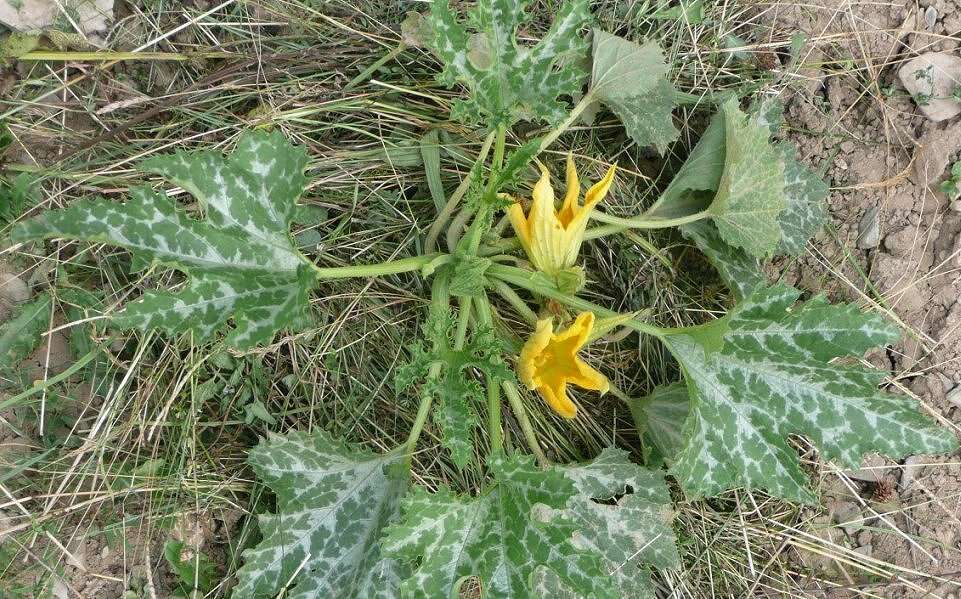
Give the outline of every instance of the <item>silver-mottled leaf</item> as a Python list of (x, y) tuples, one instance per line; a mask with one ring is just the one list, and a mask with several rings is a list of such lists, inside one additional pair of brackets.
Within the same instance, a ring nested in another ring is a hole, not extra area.
[(641, 45), (600, 30), (594, 29), (592, 81), (590, 93), (613, 110), (623, 123), (627, 132), (636, 143), (643, 146), (655, 146), (662, 155), (670, 143), (677, 139), (679, 133), (673, 125), (674, 87), (666, 77), (668, 70), (663, 54), (656, 43), (650, 42)]
[(284, 596), (291, 599), (391, 599), (396, 597), (400, 579), (407, 574), (407, 569), (396, 561), (382, 556), (380, 540), (383, 529), (396, 514), (400, 500), (407, 487), (406, 471), (395, 471), (399, 456), (378, 454), (345, 446), (322, 432), (315, 433), (291, 432), (284, 436), (274, 435), (251, 450), (248, 460), (257, 475), (277, 496), (277, 513), (259, 515), (259, 521), (263, 539), (256, 547), (243, 551), (244, 564), (238, 572), (238, 583), (232, 592), (235, 598), (274, 597), (297, 574), (292, 587)]
[(532, 580), (537, 569), (546, 567), (575, 591), (596, 599), (613, 599), (618, 596), (597, 555), (577, 549), (572, 542), (575, 525), (566, 518), (551, 511), (564, 509), (576, 490), (573, 482), (557, 469), (542, 471), (527, 457), (495, 458), (490, 462), (495, 481), (490, 488), (476, 498), (458, 496), (443, 487), (436, 494), (420, 489), (404, 500), (403, 519), (389, 528), (384, 544), (385, 554), (419, 562), (411, 577), (402, 583), (402, 596), (413, 599), (455, 597), (465, 578), (475, 576), (480, 579), (486, 597), (493, 599), (531, 599)]
[(794, 147), (790, 143), (784, 142), (777, 147), (783, 155), (784, 165), (786, 208), (778, 218), (782, 234), (779, 249), (780, 253), (798, 255), (803, 252), (808, 241), (824, 224), (827, 219), (827, 214), (825, 201), (828, 195), (829, 187), (820, 177), (798, 161)]
[(62, 237), (116, 245), (132, 251), (135, 265), (162, 264), (188, 273), (191, 281), (178, 293), (151, 291), (112, 318), (118, 326), (129, 328), (160, 328), (170, 333), (192, 332), (204, 341), (232, 318), (235, 324), (226, 341), (242, 349), (270, 341), (277, 331), (298, 321), (307, 307), (307, 294), (313, 283), (309, 263), (294, 247), (288, 232), (296, 201), (305, 186), (306, 153), (290, 144), (281, 134), (247, 133), (241, 137), (229, 158), (214, 152), (179, 153), (151, 158), (141, 168), (159, 174), (193, 194), (205, 210), (205, 220), (194, 220), (164, 195), (140, 186), (130, 190), (131, 199), (123, 204), (103, 200), (79, 201), (62, 210), (47, 212), (18, 226), (12, 236), (17, 240)]
[[(678, 568), (680, 563), (670, 522), (672, 516), (670, 496), (661, 472), (647, 470), (632, 463), (627, 453), (620, 449), (606, 448), (596, 460), (583, 464), (559, 467), (561, 471), (573, 481), (578, 492), (564, 512), (575, 525), (574, 545), (580, 549), (600, 555), (618, 590), (618, 596), (624, 599), (646, 599), (654, 596), (649, 567)], [(546, 569), (540, 569), (535, 580), (537, 596), (552, 599), (586, 597), (564, 585), (556, 574)]]
[(687, 491), (696, 496), (716, 494), (735, 487), (759, 488), (784, 498), (809, 502), (817, 500), (795, 451), (787, 444), (787, 435), (802, 434), (810, 438), (826, 460), (837, 460), (847, 467), (857, 467), (865, 453), (875, 452), (895, 458), (917, 453), (938, 453), (953, 451), (958, 445), (952, 432), (938, 427), (919, 412), (914, 400), (877, 390), (884, 372), (856, 365), (840, 364), (833, 359), (858, 355), (875, 346), (892, 342), (899, 335), (877, 314), (863, 314), (853, 305), (829, 305), (822, 296), (795, 307), (800, 292), (781, 285), (755, 291), (726, 317), (708, 326), (687, 328), (665, 337), (666, 343), (681, 364), (691, 397), (691, 412), (685, 425), (687, 442), (671, 470)]
[(491, 126), (523, 119), (558, 122), (566, 116), (567, 108), (557, 97), (578, 92), (586, 73), (579, 60), (586, 52), (587, 42), (578, 34), (589, 18), (587, 0), (568, 0), (557, 10), (553, 25), (539, 42), (531, 46), (518, 45), (517, 31), (528, 19), (525, 11), (528, 0), (478, 0), (467, 17), (474, 34), (457, 20), (449, 5), (449, 0), (435, 0), (429, 21), (434, 33), (431, 48), (446, 65), (439, 79), (444, 84), (462, 83), (470, 89), (471, 95), (454, 106), (453, 117), (470, 122), (483, 122)]

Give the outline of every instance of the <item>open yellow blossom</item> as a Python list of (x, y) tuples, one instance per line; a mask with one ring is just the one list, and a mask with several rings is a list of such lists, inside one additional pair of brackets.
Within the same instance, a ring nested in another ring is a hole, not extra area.
[(590, 312), (582, 312), (566, 330), (554, 334), (552, 319), (539, 320), (534, 333), (522, 348), (518, 368), (519, 379), (530, 389), (538, 391), (555, 412), (566, 418), (574, 418), (577, 408), (567, 395), (567, 384), (571, 383), (581, 387), (606, 393), (610, 387), (606, 377), (579, 358), (576, 353), (588, 342), (594, 326), (595, 316)]
[(550, 274), (574, 266), (577, 259), (589, 218), (596, 204), (604, 198), (612, 183), (616, 168), (612, 165), (603, 179), (591, 187), (585, 195), (583, 206), (579, 201), (580, 190), (577, 172), (572, 158), (569, 154), (567, 162), (567, 190), (560, 212), (555, 209), (555, 198), (548, 171), (542, 168), (542, 176), (532, 191), (532, 203), (529, 214), (525, 215), (521, 204), (517, 201), (508, 208), (508, 217), (528, 257), (538, 270)]

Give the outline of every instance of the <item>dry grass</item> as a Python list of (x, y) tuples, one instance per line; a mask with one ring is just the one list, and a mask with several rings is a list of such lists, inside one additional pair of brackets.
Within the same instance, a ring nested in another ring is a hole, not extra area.
[[(163, 540), (199, 526), (224, 578), (209, 597), (226, 596), (241, 548), (251, 540), (248, 514), (266, 505), (243, 463), (246, 452), (266, 431), (318, 428), (383, 449), (404, 440), (417, 405), (393, 393), (392, 374), (417, 336), (427, 290), (417, 277), (396, 276), (380, 280), (328, 283), (314, 296), (311, 325), (247, 356), (232, 355), (217, 345), (95, 328), (92, 333), (107, 353), (90, 384), (58, 384), (1, 412), (0, 430), (27, 446), (0, 477), (1, 553), (0, 586), (28, 596), (62, 582), (81, 596), (117, 596), (114, 589), (131, 590), (135, 596), (162, 596), (170, 581), (160, 557)], [(453, 91), (435, 85), (436, 63), (419, 49), (409, 49), (360, 81), (357, 74), (396, 47), (404, 9), (423, 10), (419, 3), (286, 0), (169, 2), (144, 0), (120, 6), (106, 45), (112, 51), (163, 51), (189, 60), (21, 63), (0, 105), (0, 117), (15, 139), (4, 168), (38, 175), (42, 194), (32, 213), (93, 195), (122, 199), (130, 185), (155, 182), (134, 169), (139, 159), (178, 148), (227, 148), (249, 127), (274, 127), (309, 148), (311, 187), (302, 201), (316, 211), (294, 231), (313, 260), (329, 265), (377, 261), (418, 252), (435, 213), (419, 156), (422, 136), (439, 130), (445, 188), (455, 188), (483, 140), (474, 132), (447, 119)], [(679, 501), (676, 525), (685, 569), (656, 577), (663, 597), (822, 597), (825, 589), (841, 585), (864, 597), (885, 596), (873, 583), (898, 578), (910, 589), (925, 574), (855, 555), (841, 537), (825, 535), (819, 511), (741, 491), (708, 501)], [(625, 216), (639, 211), (694, 142), (712, 105), (703, 97), (762, 88), (771, 93), (800, 78), (805, 54), (786, 75), (769, 71), (772, 51), (786, 57), (792, 45), (791, 33), (757, 29), (759, 10), (733, 2), (708, 3), (703, 23), (649, 19), (651, 2), (609, 0), (593, 3), (600, 24), (622, 35), (660, 39), (675, 65), (675, 81), (693, 100), (677, 112), (683, 140), (665, 160), (630, 145), (613, 117), (570, 131), (547, 158), (556, 166), (569, 148), (594, 181), (612, 161), (623, 167), (610, 210)], [(657, 321), (677, 325), (703, 321), (728, 306), (728, 294), (678, 236), (644, 235), (591, 245), (587, 253), (597, 300), (622, 310), (651, 307)], [(8, 249), (3, 258), (41, 288), (64, 280), (102, 292), (109, 310), (148, 288), (177, 286), (182, 278), (159, 270), (130, 274), (128, 256), (109, 248), (58, 242)], [(537, 400), (524, 398), (543, 444), (557, 461), (589, 457), (610, 443), (637, 447), (629, 415), (614, 398), (582, 401), (584, 416), (572, 424), (554, 417)], [(651, 339), (631, 337), (596, 347), (612, 381), (634, 396), (679, 376), (664, 349)], [(428, 429), (415, 460), (415, 475), (422, 484), (446, 483), (465, 491), (477, 490), (483, 470), (476, 464), (462, 472), (447, 462), (433, 431)], [(855, 66), (839, 76), (860, 78), (866, 94), (878, 94), (876, 63)], [(796, 558), (800, 553), (825, 555), (843, 565), (843, 573), (811, 569)], [(276, 422), (246, 421), (245, 405), (261, 401)], [(536, 1), (532, 32), (544, 26), (557, 2)], [(825, 272), (861, 294), (862, 284), (845, 280), (843, 264), (824, 261)], [(519, 426), (506, 414), (508, 444), (524, 448)], [(86, 562), (87, 575), (63, 576), (65, 566)], [(97, 569), (103, 546), (114, 556), (109, 569)], [(819, 470), (814, 453), (800, 445), (813, 471)], [(863, 299), (885, 308), (885, 299), (864, 294)], [(209, 52), (227, 52), (228, 58), (203, 57)], [(808, 40), (809, 44), (832, 43), (828, 37)]]

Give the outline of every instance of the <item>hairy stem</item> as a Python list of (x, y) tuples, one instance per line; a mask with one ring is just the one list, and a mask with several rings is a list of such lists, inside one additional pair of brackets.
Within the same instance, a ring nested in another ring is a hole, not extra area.
[[(437, 217), (431, 227), (426, 238), (425, 247), (425, 252), (432, 252), (436, 248), (437, 240), (455, 212), (461, 200), (469, 188), (471, 177), (469, 172), (462, 180)], [(483, 163), (487, 156), (495, 139), (496, 131), (491, 131), (485, 139), (472, 169)]]
[[(409, 467), (420, 435), (425, 425), (432, 406), (433, 396), (425, 393), (421, 398), (413, 425), (404, 446), (406, 455), (406, 462)], [(446, 274), (442, 273), (434, 278), (431, 291), (431, 310), (449, 310), (450, 303), (449, 284)], [(437, 363), (431, 365), (427, 375), (429, 379), (435, 379), (440, 373), (443, 364)]]
[[(490, 438), (490, 448), (492, 453), (501, 451), (503, 444), (503, 434), (501, 414), (500, 394), (497, 380), (487, 379), (488, 418), (488, 431)], [(493, 315), (489, 300), (486, 293), (478, 298), (475, 304), (478, 326), (493, 328)]]
[(539, 464), (543, 467), (549, 466), (550, 462), (544, 453), (528, 416), (527, 411), (523, 404), (519, 391), (516, 386), (512, 381), (504, 381), (501, 385), (507, 397), (516, 418), (521, 427), (523, 433), (528, 446), (536, 458)]
[(502, 281), (496, 280), (492, 282), (494, 291), (510, 304), (513, 309), (527, 322), (532, 325), (536, 324), (538, 319), (536, 314), (518, 294), (506, 283)]
[(594, 211), (591, 216), (594, 220), (614, 226), (611, 231), (612, 234), (630, 229), (656, 229), (674, 227), (680, 226), (708, 218), (712, 215), (707, 211), (702, 211), (688, 216), (667, 219), (665, 218), (646, 218), (642, 217), (624, 218), (611, 215), (598, 211)]
[[(499, 264), (492, 264), (486, 272), (492, 277), (542, 296), (553, 299), (578, 310), (589, 311), (600, 317), (612, 317), (621, 316), (621, 314), (589, 301), (564, 293), (556, 288), (547, 278), (520, 268)], [(659, 337), (663, 336), (668, 330), (634, 319), (624, 322), (624, 325), (638, 332)]]
[(325, 280), (362, 277), (372, 277), (416, 271), (439, 259), (445, 258), (445, 254), (435, 253), (368, 265), (351, 265), (339, 267), (318, 267), (312, 264), (317, 280)]

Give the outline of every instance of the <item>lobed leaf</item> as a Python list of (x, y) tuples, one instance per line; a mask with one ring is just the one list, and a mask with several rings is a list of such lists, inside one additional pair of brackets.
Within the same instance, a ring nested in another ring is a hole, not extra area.
[(648, 451), (646, 463), (650, 466), (654, 464), (659, 466), (665, 463), (672, 463), (686, 442), (683, 428), (690, 409), (690, 401), (687, 387), (680, 382), (658, 386), (649, 396), (631, 400), (631, 410), (639, 432), (642, 436)]
[[(431, 311), (423, 331), (430, 344), (429, 349), (419, 342), (411, 348), (411, 362), (398, 369), (395, 381), (395, 390), (399, 393), (412, 386), (419, 380), (424, 380), (419, 393), (432, 396), (435, 400), (433, 417), (441, 432), (441, 442), (450, 452), (452, 459), (457, 466), (463, 468), (474, 454), (473, 434), (480, 422), (474, 406), (486, 400), (485, 391), (472, 371), (483, 373), (489, 386), (512, 378), (511, 371), (501, 357), (504, 346), (490, 329), (478, 329), (466, 339), (463, 349), (454, 349), (452, 341), (453, 319), (449, 311), (439, 313)], [(430, 372), (433, 365), (441, 367), (436, 373)]]
[(642, 146), (655, 146), (662, 155), (670, 143), (677, 139), (679, 133), (673, 124), (673, 115), (675, 90), (667, 78), (668, 68), (660, 48), (655, 42), (648, 42), (641, 45), (600, 30), (594, 29), (592, 78), (590, 94), (611, 108), (623, 123), (627, 132), (635, 142)]
[(131, 250), (137, 264), (159, 263), (189, 273), (190, 281), (180, 293), (150, 291), (111, 319), (122, 328), (160, 328), (170, 333), (191, 332), (204, 341), (232, 318), (235, 326), (227, 336), (227, 343), (242, 349), (270, 341), (276, 332), (299, 321), (308, 306), (307, 293), (314, 283), (309, 262), (297, 251), (288, 233), (296, 201), (305, 186), (306, 153), (290, 144), (281, 134), (245, 133), (229, 158), (213, 152), (179, 153), (148, 159), (141, 168), (161, 175), (194, 195), (205, 211), (205, 220), (194, 220), (164, 195), (143, 187), (131, 189), (131, 200), (123, 204), (100, 200), (77, 202), (62, 210), (49, 211), (17, 226), (12, 235), (15, 240), (61, 237), (110, 244)]
[(293, 586), (283, 595), (290, 599), (311, 599), (317, 597), (336, 599), (389, 599), (395, 597), (399, 582), (408, 572), (401, 564), (382, 555), (380, 539), (384, 527), (396, 515), (401, 497), (407, 488), (407, 473), (396, 468), (400, 456), (393, 454), (377, 454), (344, 445), (323, 432), (314, 433), (292, 432), (284, 436), (273, 435), (250, 451), (248, 461), (257, 475), (277, 496), (276, 514), (260, 514), (259, 521), (263, 539), (257, 546), (243, 552), (244, 564), (238, 571), (238, 583), (232, 593), (237, 599), (275, 596), (296, 576)]
[(666, 336), (664, 341), (681, 364), (691, 399), (691, 411), (685, 424), (687, 440), (671, 470), (688, 492), (696, 496), (711, 495), (736, 487), (759, 488), (788, 499), (812, 502), (818, 497), (808, 486), (808, 479), (786, 437), (794, 433), (809, 436), (827, 460), (839, 460), (845, 467), (856, 467), (865, 453), (877, 452), (897, 459), (909, 454), (950, 452), (958, 446), (953, 434), (938, 427), (919, 413), (913, 400), (877, 391), (884, 374), (874, 369), (832, 362), (836, 358), (856, 356), (872, 347), (894, 341), (898, 333), (878, 315), (860, 313), (854, 305), (829, 305), (821, 296), (794, 307), (800, 293), (790, 287), (776, 286), (757, 290), (726, 317), (711, 324), (679, 330)]
[(16, 307), (10, 319), (0, 325), (0, 371), (14, 372), (20, 363), (29, 356), (43, 342), (44, 336), (50, 326), (52, 299), (49, 293), (43, 293), (28, 302)]
[(768, 141), (769, 131), (765, 126), (740, 111), (734, 99), (724, 102), (721, 109), (725, 122), (725, 167), (719, 183), (718, 190), (709, 210), (720, 234), (726, 243), (744, 249), (748, 254), (760, 258), (773, 254), (781, 239), (781, 231), (778, 220), (786, 205), (784, 197), (784, 160)]
[(464, 581), (471, 576), (479, 578), (486, 597), (492, 599), (528, 599), (533, 596), (533, 578), (537, 569), (546, 568), (573, 591), (597, 599), (619, 597), (598, 556), (578, 549), (571, 541), (577, 526), (568, 518), (554, 513), (548, 522), (536, 517), (546, 515), (546, 509), (563, 510), (577, 491), (574, 483), (559, 468), (543, 471), (537, 468), (529, 457), (494, 457), (490, 463), (495, 483), (477, 498), (456, 496), (445, 487), (432, 494), (420, 488), (404, 500), (403, 518), (388, 528), (383, 548), (386, 554), (419, 564), (401, 586), (401, 597), (456, 597)]
[[(600, 556), (618, 591), (618, 597), (638, 599), (655, 597), (650, 577), (650, 566), (662, 569), (680, 567), (680, 562), (670, 521), (672, 516), (670, 495), (661, 473), (642, 468), (632, 463), (625, 451), (607, 447), (596, 460), (584, 464), (558, 467), (573, 482), (578, 493), (563, 512), (576, 527), (574, 546)], [(555, 599), (586, 596), (572, 591), (555, 573), (543, 569), (538, 571), (536, 580), (537, 596)]]
[(519, 45), (516, 38), (518, 29), (528, 20), (525, 10), (528, 0), (479, 0), (469, 12), (468, 21), (474, 33), (458, 21), (449, 5), (449, 0), (438, 0), (433, 3), (428, 23), (433, 31), (430, 47), (446, 66), (438, 79), (447, 86), (460, 82), (470, 89), (471, 97), (457, 102), (452, 113), (453, 118), (470, 122), (485, 122), (488, 126), (508, 125), (520, 119), (558, 122), (567, 115), (566, 105), (557, 98), (578, 91), (586, 74), (578, 61), (586, 52), (587, 42), (578, 34), (589, 18), (587, 0), (569, 0), (560, 7), (550, 30), (539, 42), (529, 47)]

